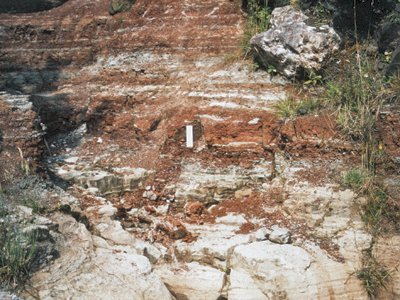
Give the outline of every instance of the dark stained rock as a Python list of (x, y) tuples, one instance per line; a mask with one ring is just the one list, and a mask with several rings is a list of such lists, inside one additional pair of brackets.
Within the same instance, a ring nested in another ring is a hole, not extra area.
[(35, 12), (52, 9), (53, 8), (59, 6), (63, 4), (69, 0), (15, 0), (11, 1), (0, 1), (0, 13), (26, 13)]
[(376, 31), (375, 36), (376, 41), (377, 39), (378, 48), (379, 52), (383, 53), (386, 51), (393, 51), (400, 46), (400, 4), (398, 4), (395, 9), (385, 16), (380, 23)]
[(400, 47), (399, 47), (393, 52), (391, 61), (387, 67), (386, 69), (386, 73), (385, 75), (389, 77), (392, 76), (398, 76), (400, 73)]

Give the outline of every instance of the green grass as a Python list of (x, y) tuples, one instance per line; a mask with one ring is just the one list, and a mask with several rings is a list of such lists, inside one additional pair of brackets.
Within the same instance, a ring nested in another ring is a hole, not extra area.
[(327, 83), (327, 101), (330, 107), (337, 109), (337, 122), (341, 127), (343, 132), (349, 136), (354, 140), (365, 141), (369, 140), (374, 128), (376, 124), (376, 116), (383, 104), (383, 99), (380, 95), (382, 84), (382, 78), (373, 68), (373, 63), (366, 58), (360, 66), (360, 68), (357, 68), (356, 62), (348, 63), (342, 73), (333, 80)]
[(326, 91), (323, 97), (324, 105), (336, 112), (336, 120), (343, 134), (349, 138), (354, 142), (360, 143), (362, 150), (362, 167), (372, 173), (375, 173), (376, 161), (382, 153), (380, 146), (379, 138), (376, 134), (377, 130), (377, 121), (381, 110), (384, 104), (399, 99), (400, 91), (400, 82), (397, 78), (387, 79), (377, 68), (379, 57), (377, 54), (371, 54), (365, 49), (368, 45), (355, 45), (355, 52), (343, 56), (341, 60), (344, 62), (342, 65), (334, 67), (332, 73), (326, 76)]
[(266, 30), (268, 28), (270, 20), (270, 10), (267, 4), (263, 5), (258, 4), (258, 0), (249, 0), (247, 10), (247, 20), (242, 39), (241, 44), (242, 49), (245, 57), (246, 57), (250, 54), (251, 50), (250, 39), (255, 35)]
[(24, 195), (26, 196), (22, 196), (19, 201), (20, 204), (27, 207), (32, 208), (33, 213), (40, 214), (41, 214), (45, 213), (46, 209), (40, 202), (40, 200), (28, 195)]
[(367, 192), (367, 202), (362, 206), (362, 210), (361, 215), (363, 221), (367, 226), (373, 235), (377, 235), (383, 232), (400, 232), (400, 206), (395, 199), (392, 199), (386, 191), (377, 185), (373, 185)]
[(356, 271), (356, 275), (358, 279), (362, 282), (367, 292), (370, 299), (375, 299), (377, 292), (381, 287), (386, 288), (387, 285), (391, 278), (391, 272), (385, 267), (379, 263), (376, 259), (371, 253), (367, 253), (367, 254), (364, 258), (364, 260), (362, 268)]
[(317, 99), (309, 98), (297, 100), (290, 96), (285, 99), (278, 101), (273, 107), (275, 114), (282, 118), (293, 118), (297, 116), (310, 114), (315, 112), (319, 109), (320, 105), (319, 101)]
[(10, 287), (15, 287), (22, 283), (29, 276), (36, 254), (36, 236), (31, 233), (24, 233), (20, 227), (11, 225), (4, 217), (3, 221), (0, 225), (0, 286), (5, 288)]
[(368, 178), (368, 176), (364, 170), (358, 169), (352, 169), (350, 170), (344, 174), (343, 179), (343, 183), (345, 186), (350, 188), (356, 191), (362, 188), (366, 182)]

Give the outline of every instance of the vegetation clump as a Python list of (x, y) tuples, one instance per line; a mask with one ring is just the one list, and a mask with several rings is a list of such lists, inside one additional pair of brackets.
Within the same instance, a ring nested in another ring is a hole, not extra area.
[(365, 257), (364, 255), (362, 268), (355, 272), (357, 277), (363, 284), (365, 288), (370, 299), (376, 299), (377, 292), (381, 287), (386, 288), (389, 281), (391, 277), (391, 272), (386, 268), (381, 265), (376, 259), (372, 253), (372, 249), (371, 248), (367, 250)]
[(246, 58), (250, 54), (251, 50), (250, 41), (253, 36), (261, 32), (265, 31), (268, 27), (270, 22), (270, 18), (271, 12), (268, 6), (268, 1), (263, 2), (256, 0), (249, 0), (246, 7), (247, 15), (247, 22), (245, 27), (241, 45)]
[(368, 227), (373, 235), (377, 236), (383, 232), (400, 232), (400, 225), (397, 220), (400, 220), (400, 207), (388, 193), (378, 185), (375, 184), (370, 187), (366, 193), (367, 197), (366, 203), (362, 206), (361, 217), (364, 222)]
[(137, 0), (110, 0), (109, 9), (109, 11), (110, 15), (114, 15), (118, 13), (123, 12), (130, 10), (136, 1)]
[(314, 98), (306, 98), (298, 100), (291, 96), (290, 96), (282, 100), (279, 100), (273, 107), (275, 114), (282, 118), (293, 118), (297, 116), (309, 114), (316, 111), (319, 107), (319, 101)]
[(354, 190), (359, 190), (365, 183), (367, 179), (367, 175), (363, 170), (359, 169), (352, 169), (350, 170), (344, 174), (343, 181), (344, 185)]
[(34, 232), (30, 232), (24, 231), (22, 227), (17, 224), (11, 222), (9, 217), (4, 215), (6, 211), (3, 207), (2, 212), (2, 216), (0, 220), (0, 287), (6, 288), (15, 287), (24, 282), (32, 271), (36, 259), (37, 249), (37, 238)]
[[(47, 200), (39, 196), (40, 192), (39, 185), (41, 181), (33, 176), (29, 176), (5, 186), (0, 194), (0, 288), (11, 289), (18, 289), (22, 287), (31, 274), (47, 264), (59, 255), (55, 242), (51, 234), (52, 227), (42, 224), (37, 215), (42, 215), (48, 213), (50, 208), (45, 204)], [(44, 183), (40, 188), (45, 188)]]

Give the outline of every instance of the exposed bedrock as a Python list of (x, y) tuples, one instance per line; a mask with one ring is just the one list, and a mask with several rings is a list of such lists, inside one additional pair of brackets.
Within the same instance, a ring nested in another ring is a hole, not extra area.
[[(324, 113), (302, 116), (292, 120), (281, 121), (272, 111), (273, 106), (292, 92), (284, 78), (253, 70), (246, 62), (234, 58), (242, 37), (245, 22), (239, 1), (223, 0), (137, 0), (130, 10), (111, 17), (109, 13), (109, 0), (71, 0), (58, 8), (33, 14), (2, 14), (0, 21), (0, 87), (8, 92), (0, 93), (0, 166), (17, 165), (31, 157), (42, 157), (48, 172), (68, 184), (64, 190), (40, 196), (56, 205), (46, 218), (59, 225), (55, 241), (60, 257), (34, 274), (22, 296), (27, 299), (195, 299), (368, 299), (362, 283), (354, 274), (362, 265), (363, 252), (370, 247), (371, 239), (358, 213), (359, 196), (340, 185), (342, 174), (355, 163), (357, 148), (340, 138), (332, 116)], [(290, 47), (298, 46), (287, 42), (286, 55), (293, 60), (288, 72), (294, 77), (301, 68), (319, 68), (329, 51), (337, 47), (336, 34), (329, 28), (324, 27), (321, 34), (294, 19), (303, 15), (289, 12), (293, 42), (299, 42), (301, 50), (312, 58), (304, 63)], [(397, 158), (399, 117), (394, 113), (383, 118), (381, 131), (387, 133), (383, 148)], [(398, 239), (384, 240), (376, 253), (390, 253), (385, 263), (390, 266), (398, 256)], [(194, 148), (188, 148), (186, 142), (186, 125), (194, 126)], [(394, 273), (387, 297), (398, 295), (398, 273)], [(387, 177), (394, 194), (398, 188), (398, 178)], [(296, 30), (311, 41), (299, 41)]]

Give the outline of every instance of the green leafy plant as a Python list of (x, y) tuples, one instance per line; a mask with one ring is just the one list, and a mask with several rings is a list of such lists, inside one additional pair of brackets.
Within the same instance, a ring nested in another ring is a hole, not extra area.
[(258, 63), (256, 62), (254, 62), (250, 64), (249, 67), (251, 71), (257, 71), (260, 67)]
[(271, 65), (268, 65), (267, 70), (267, 72), (271, 75), (275, 75), (277, 74), (277, 70), (275, 66)]
[(366, 203), (362, 207), (361, 216), (364, 223), (368, 226), (369, 230), (373, 235), (377, 235), (383, 231), (387, 232), (392, 231), (396, 232), (400, 232), (400, 225), (398, 221), (400, 218), (400, 206), (398, 202), (391, 198), (389, 194), (382, 188), (378, 184), (374, 184), (369, 187), (366, 193), (367, 199)]
[(356, 62), (346, 64), (343, 74), (335, 78), (335, 84), (332, 80), (328, 87), (328, 96), (333, 97), (328, 99), (332, 107), (337, 107), (338, 121), (342, 127), (343, 131), (350, 135), (354, 139), (368, 140), (376, 121), (376, 114), (381, 108), (383, 99), (380, 96), (380, 88), (382, 85), (382, 77), (374, 69), (371, 61), (366, 57), (362, 62), (359, 69)]
[(304, 85), (310, 85), (315, 86), (320, 83), (322, 83), (322, 75), (317, 74), (315, 71), (311, 70), (310, 70), (307, 75), (307, 79), (308, 78), (304, 83)]
[[(2, 198), (0, 198), (0, 218), (4, 218), (5, 217), (9, 214), (8, 210)], [(1, 219), (0, 220), (1, 223)]]
[[(321, 1), (316, 1), (314, 5), (309, 8), (311, 15), (315, 25), (329, 24), (330, 20), (332, 16), (332, 11), (327, 8)], [(308, 2), (309, 4), (309, 1), (300, 1), (300, 7), (304, 7), (304, 3), (302, 2)]]
[(332, 79), (327, 81), (326, 87), (325, 102), (326, 106), (336, 110), (337, 122), (343, 133), (349, 137), (354, 141), (361, 143), (363, 148), (362, 159), (362, 164), (364, 168), (373, 173), (375, 166), (376, 155), (379, 155), (379, 143), (375, 135), (377, 119), (383, 105), (389, 98), (388, 90), (386, 89), (387, 83), (384, 77), (376, 70), (376, 57), (368, 54), (367, 51), (363, 51), (361, 45), (358, 45), (356, 54), (342, 60), (346, 61), (341, 72), (337, 72), (330, 76)]

